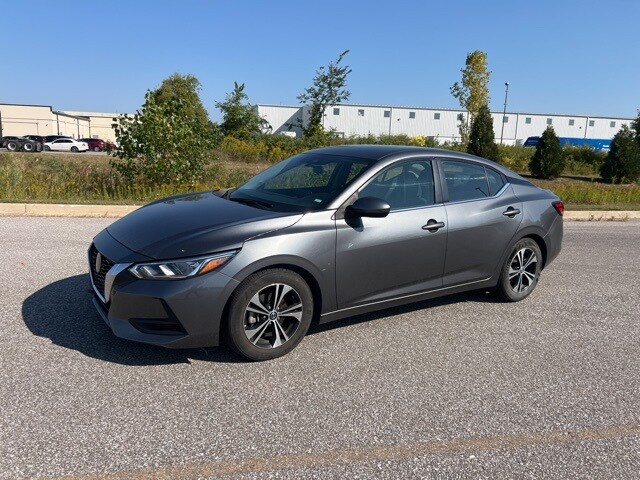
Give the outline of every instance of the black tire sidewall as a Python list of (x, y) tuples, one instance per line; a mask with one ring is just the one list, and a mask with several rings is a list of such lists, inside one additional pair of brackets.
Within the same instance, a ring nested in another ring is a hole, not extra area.
[[(540, 275), (543, 260), (541, 251), (537, 243), (533, 240), (529, 238), (524, 238), (517, 242), (508, 256), (503, 266), (498, 287), (498, 291), (502, 298), (508, 301), (513, 302), (523, 300), (531, 294), (535, 289), (538, 283)], [(536, 266), (535, 283), (529, 288), (523, 292), (519, 293), (512, 290), (509, 280), (509, 268), (514, 255), (523, 248), (530, 248), (535, 252), (537, 260)]]
[[(279, 357), (288, 353), (296, 347), (304, 337), (308, 330), (313, 317), (314, 302), (312, 292), (305, 280), (295, 272), (285, 269), (269, 269), (252, 274), (243, 281), (231, 297), (230, 304), (224, 326), (224, 338), (229, 347), (249, 360), (256, 361), (268, 360)], [(303, 313), (301, 323), (295, 333), (286, 343), (279, 347), (266, 349), (255, 346), (247, 338), (244, 331), (244, 315), (246, 307), (253, 295), (265, 287), (275, 283), (286, 284), (294, 288), (300, 296), (303, 306)]]

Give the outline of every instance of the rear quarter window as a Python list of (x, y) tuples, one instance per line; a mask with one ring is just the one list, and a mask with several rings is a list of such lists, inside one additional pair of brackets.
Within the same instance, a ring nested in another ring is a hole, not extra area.
[(489, 190), (490, 196), (494, 196), (501, 190), (505, 183), (503, 176), (496, 171), (486, 167), (487, 178), (489, 186)]

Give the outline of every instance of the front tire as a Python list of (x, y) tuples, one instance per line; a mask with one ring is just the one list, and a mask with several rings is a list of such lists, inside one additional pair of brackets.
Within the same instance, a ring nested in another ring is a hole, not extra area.
[(271, 269), (258, 272), (246, 278), (232, 295), (224, 328), (225, 339), (229, 347), (249, 360), (260, 361), (276, 358), (288, 353), (298, 345), (308, 330), (313, 316), (314, 301), (311, 289), (301, 276), (292, 271), (284, 269)]
[(44, 148), (45, 151), (51, 151), (51, 150), (50, 146), (45, 145)]
[(542, 256), (541, 251), (537, 243), (533, 240), (529, 238), (525, 238), (517, 242), (507, 259), (503, 267), (497, 289), (497, 293), (506, 301), (514, 302), (522, 300), (531, 294), (537, 285), (541, 270), (542, 264)]

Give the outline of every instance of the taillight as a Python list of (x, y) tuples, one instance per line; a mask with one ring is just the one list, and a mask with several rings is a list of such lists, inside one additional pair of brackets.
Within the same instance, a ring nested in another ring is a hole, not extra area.
[(552, 202), (553, 207), (554, 207), (558, 214), (562, 216), (565, 210), (565, 207), (563, 202), (562, 201)]

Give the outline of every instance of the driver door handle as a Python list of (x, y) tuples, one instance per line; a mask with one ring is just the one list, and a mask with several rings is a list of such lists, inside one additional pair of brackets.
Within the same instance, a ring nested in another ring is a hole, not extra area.
[(444, 222), (438, 222), (434, 219), (430, 219), (427, 223), (427, 224), (422, 226), (422, 229), (430, 232), (433, 233), (437, 232), (437, 231), (442, 228), (446, 226)]
[(517, 215), (520, 214), (520, 210), (512, 207), (510, 207), (505, 211), (504, 210), (503, 215), (508, 217), (513, 218)]

